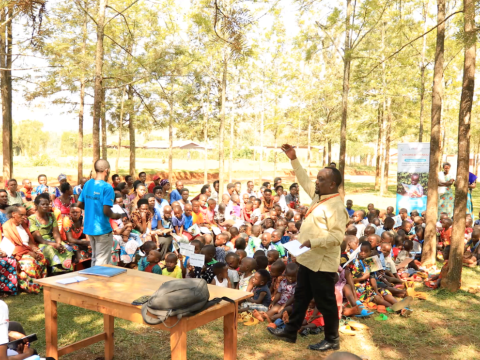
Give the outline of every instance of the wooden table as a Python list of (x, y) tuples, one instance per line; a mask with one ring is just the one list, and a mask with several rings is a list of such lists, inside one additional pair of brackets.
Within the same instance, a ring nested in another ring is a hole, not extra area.
[[(126, 273), (109, 278), (79, 274), (75, 272), (53, 277), (38, 280), (34, 281), (44, 287), (45, 326), (46, 334), (46, 355), (55, 359), (101, 341), (105, 341), (105, 360), (113, 360), (114, 352), (114, 318), (117, 317), (145, 325), (141, 313), (141, 306), (131, 305), (132, 301), (144, 295), (152, 295), (164, 282), (175, 280), (170, 277), (127, 269)], [(175, 360), (185, 360), (187, 356), (187, 331), (195, 329), (223, 316), (224, 318), (224, 359), (232, 360), (236, 359), (237, 345), (237, 307), (239, 301), (251, 297), (251, 293), (209, 285), (210, 300), (217, 297), (228, 297), (236, 302), (235, 304), (224, 301), (194, 316), (181, 319), (179, 323), (172, 328), (168, 328), (161, 324), (152, 327), (170, 332), (171, 358)], [(104, 314), (104, 332), (58, 349), (57, 302), (60, 302), (98, 312)], [(78, 275), (90, 279), (86, 281), (67, 285), (60, 284), (56, 281)], [(166, 321), (167, 326), (174, 325), (177, 320), (175, 316)]]

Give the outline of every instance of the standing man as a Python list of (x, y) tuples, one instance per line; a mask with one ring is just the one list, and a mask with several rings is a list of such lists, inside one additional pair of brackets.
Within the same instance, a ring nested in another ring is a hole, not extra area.
[(96, 177), (86, 182), (79, 197), (78, 204), (80, 208), (84, 209), (84, 234), (89, 235), (92, 248), (92, 266), (99, 265), (111, 264), (111, 251), (113, 240), (112, 229), (110, 225), (109, 219), (120, 219), (122, 215), (112, 212), (115, 196), (112, 186), (107, 182), (110, 174), (110, 165), (105, 159), (100, 159), (95, 162), (94, 169), (95, 167)]
[(338, 332), (339, 324), (338, 312), (335, 293), (335, 277), (340, 261), (340, 248), (349, 217), (338, 191), (338, 187), (342, 181), (340, 172), (335, 168), (327, 167), (319, 171), (315, 184), (311, 182), (307, 173), (301, 165), (292, 146), (285, 144), (282, 149), (291, 161), (296, 176), (307, 194), (312, 198), (312, 202), (303, 222), (298, 240), (302, 243), (302, 247), (307, 247), (311, 249), (296, 258), (299, 268), (292, 313), (289, 318), (289, 322), (284, 329), (278, 329), (266, 328), (270, 333), (283, 340), (296, 343), (297, 333), (301, 326), (310, 301), (314, 299), (317, 307), (324, 317), (325, 325), (324, 330), (326, 339), (317, 344), (309, 345), (309, 349), (319, 351), (336, 350), (340, 349)]

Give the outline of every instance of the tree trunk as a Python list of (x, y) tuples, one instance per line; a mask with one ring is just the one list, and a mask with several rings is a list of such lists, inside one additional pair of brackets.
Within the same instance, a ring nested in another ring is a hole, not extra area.
[[(232, 105), (230, 117), (230, 144), (229, 165), (229, 183), (233, 182), (232, 181), (233, 165), (233, 154), (235, 146), (234, 137), (234, 123), (233, 106), (233, 102), (232, 100)], [(234, 95), (232, 98), (235, 99)]]
[(262, 178), (263, 159), (264, 151), (263, 147), (264, 127), (264, 86), (265, 88), (264, 82), (262, 82), (262, 86), (261, 105), (261, 114), (260, 135), (260, 151), (259, 172), (259, 176), (260, 186), (262, 186), (263, 179)]
[(480, 140), (477, 144), (476, 155), (476, 161), (475, 169), (475, 174), (477, 177), (479, 173), (480, 159)]
[[(274, 132), (274, 179), (277, 175), (277, 141), (278, 127), (277, 127)], [(274, 183), (273, 185), (275, 185)]]
[[(350, 25), (352, 13), (352, 5), (351, 0), (346, 0), (345, 39), (344, 62), (343, 80), (342, 99), (342, 112), (340, 136), (339, 170), (343, 179), (344, 179), (346, 148), (346, 137), (347, 135), (346, 130), (347, 124), (348, 104), (349, 82), (351, 60), (350, 47)], [(343, 199), (345, 195), (344, 182), (343, 180), (339, 187), (339, 193)]]
[(378, 127), (378, 133), (376, 151), (376, 161), (375, 182), (375, 186), (374, 188), (377, 192), (380, 188), (380, 182), (381, 156), (382, 152), (381, 149), (382, 127), (382, 123), (381, 119), (382, 119), (380, 104), (379, 103), (377, 119)]
[[(3, 182), (11, 178), (13, 174), (13, 156), (12, 149), (13, 145), (12, 128), (11, 99), (10, 95), (11, 93), (9, 87), (11, 87), (11, 71), (7, 70), (0, 70), (1, 78), (1, 94), (2, 104), (3, 140)], [(9, 68), (9, 57), (11, 66), (11, 57), (8, 56), (9, 48), (11, 52), (11, 47), (8, 40), (11, 39), (11, 21), (8, 25), (0, 28), (0, 66), (2, 69)], [(0, 22), (5, 22), (10, 14), (6, 8), (0, 9)], [(10, 25), (10, 32), (8, 29)]]
[(204, 184), (208, 184), (208, 153), (207, 149), (208, 135), (208, 128), (209, 108), (208, 110), (209, 105), (209, 101), (210, 85), (208, 86), (207, 95), (207, 104), (205, 108), (202, 105), (202, 109), (204, 109), (204, 117), (205, 121), (204, 130)]
[(104, 49), (103, 45), (104, 37), (105, 10), (109, 0), (99, 0), (97, 20), (97, 38), (95, 58), (95, 76), (94, 95), (93, 128), (92, 132), (93, 148), (93, 165), (100, 157), (100, 121), (102, 109), (103, 87), (103, 67)]
[(328, 166), (327, 163), (328, 165), (327, 154), (327, 144), (325, 141), (323, 149), (323, 157), (322, 162), (323, 160), (323, 167)]
[(387, 92), (386, 72), (385, 49), (385, 27), (387, 23), (383, 22), (381, 35), (382, 47), (381, 51), (382, 55), (382, 95), (383, 99), (382, 120), (382, 127), (381, 148), (381, 152), (380, 163), (381, 167), (380, 174), (380, 196), (383, 197), (387, 191), (386, 186), (385, 171), (386, 165), (386, 145), (387, 123), (387, 113), (386, 109), (387, 105), (386, 90)]
[[(423, 137), (424, 117), (424, 106), (425, 84), (425, 74), (426, 66), (425, 62), (426, 44), (427, 36), (423, 36), (423, 41), (421, 55), (421, 71), (420, 82), (421, 80), (420, 87), (420, 113), (419, 136), (419, 142), (422, 142)], [(427, 20), (428, 4), (428, 0), (426, 0), (423, 5), (423, 19), (424, 25), (423, 29), (425, 34), (427, 31)]]
[(312, 156), (311, 151), (311, 117), (309, 114), (308, 121), (308, 137), (307, 141), (308, 141), (307, 145), (308, 151), (308, 167), (310, 170), (311, 164), (311, 160)]
[(169, 113), (169, 141), (168, 162), (168, 178), (170, 182), (173, 182), (173, 125), (174, 117), (173, 98), (169, 103), (170, 108)]
[(107, 137), (106, 116), (106, 105), (105, 101), (106, 93), (106, 89), (102, 89), (102, 111), (101, 122), (102, 142), (101, 146), (102, 150), (102, 158), (106, 160), (107, 158)]
[(136, 163), (135, 158), (136, 152), (135, 154), (136, 149), (135, 142), (135, 133), (134, 118), (135, 114), (134, 97), (133, 89), (132, 85), (129, 85), (127, 91), (127, 95), (129, 102), (129, 139), (130, 153), (129, 172), (130, 176), (135, 177), (136, 168), (135, 170)]
[(438, 23), (435, 55), (434, 74), (432, 93), (431, 122), (430, 150), (429, 165), (429, 175), (427, 197), (426, 224), (424, 242), (422, 253), (422, 263), (426, 268), (436, 264), (436, 224), (438, 212), (438, 172), (440, 161), (441, 151), (440, 151), (442, 103), (443, 93), (443, 88), (442, 83), (443, 79), (444, 57), (445, 23), (445, 0), (437, 0), (437, 23)]
[[(79, 126), (77, 144), (77, 152), (78, 150), (77, 159), (77, 179), (79, 185), (83, 176), (83, 126), (84, 118), (85, 96), (85, 65), (82, 61), (82, 72), (80, 82), (80, 96), (79, 119)], [(87, 14), (84, 14), (83, 32), (82, 47), (82, 53), (85, 58), (86, 52), (87, 41), (88, 33), (88, 18)]]
[(332, 146), (331, 141), (329, 138), (327, 144), (328, 149), (328, 153), (327, 162), (326, 166), (329, 166), (332, 161)]
[(121, 154), (122, 133), (123, 123), (124, 102), (125, 92), (125, 88), (122, 89), (122, 94), (121, 105), (119, 122), (118, 126), (119, 134), (118, 148), (116, 162), (115, 167), (115, 171), (118, 175), (119, 169), (119, 161)]
[(459, 291), (461, 284), (461, 279), (464, 249), (465, 218), (469, 179), (470, 139), (471, 114), (474, 90), (476, 52), (475, 4), (475, 0), (464, 0), (464, 36), (465, 40), (464, 69), (463, 81), (459, 115), (458, 140), (458, 151), (457, 172), (455, 184), (455, 199), (454, 214), (455, 224), (452, 234), (448, 273), (445, 279), (442, 279), (441, 286), (453, 292)]
[(390, 109), (391, 103), (391, 98), (387, 98), (387, 113), (386, 136), (385, 158), (384, 179), (384, 194), (388, 193), (389, 170), (390, 152), (391, 139), (391, 135), (392, 117)]
[(219, 136), (219, 201), (221, 201), (221, 198), (224, 192), (224, 143), (225, 121), (225, 108), (226, 96), (227, 76), (228, 66), (226, 56), (224, 58), (224, 65), (222, 77), (221, 105), (220, 123)]

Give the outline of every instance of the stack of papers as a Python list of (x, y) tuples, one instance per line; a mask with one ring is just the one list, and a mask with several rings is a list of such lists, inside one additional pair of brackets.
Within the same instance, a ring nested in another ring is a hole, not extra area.
[(126, 269), (109, 267), (99, 266), (93, 266), (91, 268), (79, 271), (80, 274), (91, 275), (101, 276), (106, 277), (112, 277), (126, 272), (128, 270)]
[(299, 248), (302, 244), (297, 240), (293, 240), (288, 242), (284, 244), (282, 244), (285, 249), (287, 249), (290, 254), (296, 257), (306, 252), (310, 251), (310, 248), (306, 247)]
[(83, 277), (79, 276), (75, 276), (65, 279), (57, 280), (56, 282), (60, 284), (66, 285), (68, 284), (77, 283), (88, 280), (88, 278)]

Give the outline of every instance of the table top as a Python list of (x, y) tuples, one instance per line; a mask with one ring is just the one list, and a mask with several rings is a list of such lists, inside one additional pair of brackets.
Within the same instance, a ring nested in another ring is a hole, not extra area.
[[(175, 280), (174, 278), (166, 276), (129, 269), (124, 273), (110, 278), (106, 277), (81, 274), (78, 272), (70, 272), (62, 275), (41, 279), (35, 280), (36, 283), (48, 288), (58, 289), (82, 295), (90, 296), (99, 299), (121, 304), (131, 304), (134, 300), (145, 295), (151, 295), (165, 282)], [(253, 295), (247, 292), (234, 289), (224, 288), (213, 285), (208, 285), (210, 299), (222, 297), (227, 297), (235, 301), (245, 300)], [(56, 282), (59, 280), (70, 278), (76, 276), (80, 276), (90, 279), (82, 282), (65, 285)]]

